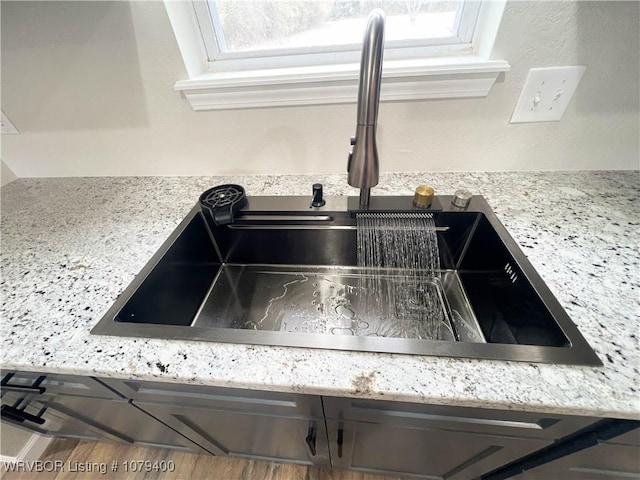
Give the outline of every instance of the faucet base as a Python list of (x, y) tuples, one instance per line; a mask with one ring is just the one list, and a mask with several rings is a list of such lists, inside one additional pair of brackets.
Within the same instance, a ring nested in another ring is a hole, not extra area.
[(369, 206), (370, 196), (370, 188), (361, 188), (360, 191), (359, 199), (359, 203), (360, 207), (367, 207)]

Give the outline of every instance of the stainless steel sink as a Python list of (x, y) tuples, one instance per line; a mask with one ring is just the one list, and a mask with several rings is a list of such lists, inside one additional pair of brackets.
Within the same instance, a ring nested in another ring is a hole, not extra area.
[[(414, 287), (406, 286), (407, 297), (372, 308), (362, 281), (373, 273), (358, 267), (356, 255), (357, 235), (355, 213), (362, 210), (357, 198), (327, 197), (325, 206), (310, 208), (308, 197), (250, 197), (231, 224), (215, 226), (206, 218), (197, 204), (92, 331), (96, 334), (333, 349), (587, 365), (602, 365), (598, 358), (481, 196), (474, 196), (466, 210), (451, 205), (452, 196), (438, 196), (428, 211), (436, 224), (441, 270), (421, 287), (435, 297), (443, 315), (436, 328), (425, 329), (419, 311), (422, 305)], [(366, 211), (387, 212), (416, 212), (410, 197), (372, 197)], [(376, 273), (383, 284), (399, 281), (397, 273), (390, 269)], [(397, 328), (398, 309), (403, 308), (402, 318), (411, 323), (410, 334)]]

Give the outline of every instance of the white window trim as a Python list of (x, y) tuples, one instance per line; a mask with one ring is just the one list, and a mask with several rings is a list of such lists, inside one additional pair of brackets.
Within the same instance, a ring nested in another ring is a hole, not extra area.
[[(197, 26), (197, 21), (192, 2), (183, 0), (165, 0), (165, 4), (185, 65), (189, 79), (177, 81), (174, 88), (182, 93), (194, 110), (206, 110), (349, 103), (356, 103), (357, 96), (359, 65), (354, 63), (318, 66), (211, 73), (208, 69), (208, 58), (204, 43)], [(510, 70), (510, 65), (505, 60), (488, 60), (507, 0), (489, 0), (482, 3), (472, 44), (473, 53), (469, 55), (435, 57), (419, 59), (384, 60), (383, 79), (381, 90), (381, 101), (399, 101), (444, 98), (486, 97), (500, 74)]]
[[(314, 48), (312, 54), (306, 47), (275, 49), (261, 51), (229, 52), (224, 48), (220, 48), (220, 37), (217, 30), (222, 26), (214, 20), (212, 12), (215, 12), (214, 0), (199, 0), (193, 2), (194, 11), (200, 24), (200, 28), (208, 58), (207, 71), (213, 73), (282, 68), (291, 68), (304, 66), (333, 65), (359, 62), (362, 45), (362, 39), (352, 44), (324, 46)], [(448, 37), (425, 39), (385, 41), (385, 59), (427, 58), (436, 55), (451, 55), (470, 50), (469, 46), (471, 42), (481, 2), (480, 0), (469, 0), (459, 4), (452, 35)], [(364, 20), (361, 26), (364, 30)]]

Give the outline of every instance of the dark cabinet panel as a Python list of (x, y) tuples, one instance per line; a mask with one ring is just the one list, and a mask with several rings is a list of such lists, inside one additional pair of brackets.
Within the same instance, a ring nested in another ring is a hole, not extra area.
[(405, 474), (428, 478), (459, 479), (476, 478), (528, 455), (583, 427), (594, 423), (597, 419), (497, 410), (430, 405), (362, 399), (323, 397), (333, 464), (344, 468), (385, 473)]
[[(59, 377), (56, 381), (57, 388), (51, 391), (63, 392), (59, 385), (71, 385), (72, 395), (57, 394), (46, 391), (42, 393), (33, 389), (8, 389), (3, 386), (1, 394), (2, 412), (2, 420), (27, 430), (44, 435), (98, 441), (111, 441), (162, 447), (202, 453), (208, 453), (198, 445), (178, 433), (93, 380), (73, 377)], [(99, 387), (92, 392), (100, 392), (103, 387), (113, 398), (84, 397), (74, 394), (85, 389), (76, 385), (92, 385), (91, 380)]]
[(640, 447), (631, 445), (613, 444), (602, 444), (558, 459), (510, 478), (517, 480), (547, 480), (551, 479), (574, 480), (621, 480), (640, 479)]
[(165, 383), (144, 381), (101, 378), (100, 381), (112, 388), (124, 396), (135, 401), (154, 403), (162, 403), (218, 409), (225, 410), (270, 415), (324, 417), (321, 396), (302, 395), (298, 394), (217, 387)]
[[(3, 391), (1, 399), (2, 403), (2, 421), (39, 434), (46, 435), (96, 441), (105, 439), (105, 433), (83, 422), (64, 412), (59, 411), (34, 399), (34, 396), (25, 396), (15, 392), (7, 392)], [(114, 440), (112, 437), (107, 439)]]
[(327, 424), (332, 462), (334, 466), (356, 470), (393, 474), (410, 475), (427, 478), (460, 479), (471, 479), (544, 446), (546, 442), (536, 439), (527, 439), (468, 433), (441, 429), (415, 428), (400, 426), (336, 420), (328, 420)]
[[(244, 457), (305, 464), (331, 465), (339, 468), (424, 478), (460, 480), (480, 478), (506, 478), (515, 475), (522, 480), (556, 478), (571, 480), (640, 478), (640, 436), (634, 426), (619, 429), (588, 444), (587, 451), (566, 450), (543, 463), (530, 461), (579, 436), (596, 435), (603, 425), (617, 425), (616, 421), (538, 413), (430, 405), (351, 398), (342, 398), (132, 380), (102, 379), (61, 375), (40, 375), (36, 373), (4, 372), (2, 390), (2, 420), (41, 434), (95, 440), (106, 440), (177, 449), (207, 454)], [(529, 462), (525, 474), (516, 466)]]
[(330, 463), (322, 402), (320, 396), (315, 396), (192, 385), (185, 385), (131, 380), (99, 379), (114, 390), (134, 400), (132, 403), (216, 455), (239, 456), (309, 464), (326, 464)]
[(44, 399), (42, 404), (58, 411), (66, 412), (85, 423), (94, 427), (105, 433), (109, 436), (128, 443), (207, 453), (199, 446), (137, 407), (125, 401), (118, 401), (94, 399), (89, 401), (79, 397), (68, 397), (58, 396), (52, 399)]
[(609, 480), (640, 479), (640, 444), (638, 444), (638, 435), (640, 431), (640, 422), (631, 420), (614, 420), (610, 419), (598, 422), (544, 449), (485, 476), (486, 480), (503, 480), (507, 479), (530, 480), (560, 479), (565, 480)]
[(325, 413), (328, 418), (387, 424), (415, 428), (439, 428), (464, 432), (488, 434), (521, 438), (534, 438), (545, 439), (548, 443), (580, 429), (598, 420), (586, 417), (574, 417), (513, 411), (431, 405), (351, 398), (323, 397)]
[(90, 377), (54, 374), (45, 374), (29, 372), (21, 372), (3, 371), (0, 373), (2, 380), (1, 388), (3, 392), (11, 391), (25, 394), (34, 393), (46, 395), (54, 394), (71, 395), (76, 395), (84, 397), (92, 397), (110, 399), (118, 399), (122, 397), (98, 381)]
[(232, 411), (201, 407), (188, 407), (172, 404), (154, 404), (143, 402), (135, 402), (138, 406), (216, 455), (239, 456), (308, 464), (328, 464), (329, 460), (326, 431), (323, 418), (313, 418), (255, 414), (239, 411)]

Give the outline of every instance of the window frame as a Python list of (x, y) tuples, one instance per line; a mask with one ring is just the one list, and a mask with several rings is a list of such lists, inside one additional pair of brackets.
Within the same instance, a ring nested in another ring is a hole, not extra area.
[[(333, 51), (300, 55), (279, 56), (276, 63), (273, 56), (266, 56), (246, 58), (246, 55), (223, 55), (214, 36), (208, 0), (164, 0), (189, 78), (176, 82), (174, 89), (181, 92), (195, 110), (228, 109), (279, 106), (355, 103), (358, 82), (360, 46), (349, 51)], [(484, 0), (470, 5), (477, 5), (476, 23), (472, 36), (467, 28), (458, 44), (419, 46), (407, 44), (396, 47), (385, 47), (381, 101), (397, 101), (436, 98), (486, 97), (500, 73), (509, 71), (510, 67), (507, 61), (489, 59), (506, 0)], [(471, 37), (470, 43), (462, 42)], [(212, 33), (203, 36), (203, 31)]]
[[(293, 68), (303, 66), (314, 66), (353, 63), (358, 62), (362, 46), (361, 42), (350, 44), (316, 47), (311, 50), (303, 47), (239, 52), (228, 52), (220, 45), (225, 41), (219, 31), (223, 28), (217, 18), (216, 8), (212, 5), (216, 0), (192, 2), (207, 56), (207, 72), (226, 72), (276, 68)], [(428, 39), (385, 41), (385, 60), (391, 60), (460, 54), (469, 50), (481, 4), (481, 0), (468, 0), (459, 4), (453, 29), (455, 34), (451, 36)]]

